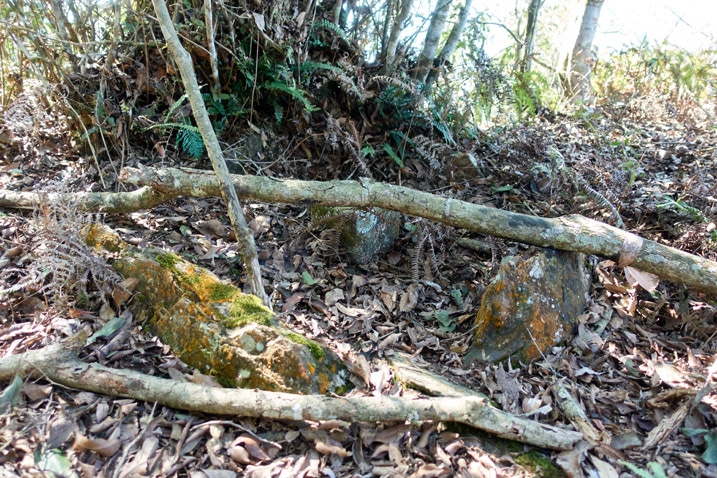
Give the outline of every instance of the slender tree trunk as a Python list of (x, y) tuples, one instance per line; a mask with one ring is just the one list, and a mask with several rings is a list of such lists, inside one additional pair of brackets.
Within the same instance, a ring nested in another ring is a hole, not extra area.
[(592, 69), (596, 61), (595, 55), (592, 51), (592, 44), (597, 28), (599, 17), (604, 0), (588, 0), (585, 9), (581, 24), (580, 31), (574, 47), (572, 55), (571, 68), (569, 74), (569, 84), (570, 88), (569, 95), (574, 103), (589, 103), (593, 100), (590, 82), (590, 77)]
[(449, 59), (455, 50), (467, 22), (469, 12), (472, 4), (472, 0), (465, 0), (465, 5), (459, 10), (458, 20), (451, 31), (445, 44), (438, 56), (437, 67), (430, 70), (426, 80), (426, 85), (431, 85), (435, 80), (440, 70)]
[(424, 47), (419, 59), (417, 68), (413, 78), (422, 83), (426, 81), (428, 75), (433, 66), (434, 61), (436, 57), (441, 36), (444, 30), (452, 0), (439, 0), (431, 17), (431, 21), (425, 38)]
[(395, 71), (397, 66), (396, 57), (396, 52), (400, 33), (403, 25), (407, 20), (412, 8), (414, 0), (397, 0), (398, 3), (390, 2), (386, 12), (387, 18), (387, 25), (392, 14), (393, 7), (398, 10), (390, 27), (390, 32), (388, 35), (388, 39), (385, 45), (384, 58), (384, 70), (388, 75)]
[(522, 58), (520, 60), (519, 70), (523, 73), (530, 71), (532, 64), (532, 58), (534, 50), (535, 36), (538, 21), (539, 11), (545, 0), (531, 0), (528, 10), (528, 16), (527, 25)]
[(259, 297), (265, 305), (270, 306), (268, 296), (264, 290), (261, 275), (253, 234), (249, 228), (240, 203), (215, 133), (202, 98), (190, 55), (182, 46), (175, 30), (164, 0), (152, 0), (163, 33), (167, 41), (168, 48), (177, 63), (194, 116), (205, 144), (216, 175), (220, 185), (222, 196), (227, 206), (229, 218), (236, 235), (238, 251), (244, 263), (247, 274), (247, 280), (251, 293)]

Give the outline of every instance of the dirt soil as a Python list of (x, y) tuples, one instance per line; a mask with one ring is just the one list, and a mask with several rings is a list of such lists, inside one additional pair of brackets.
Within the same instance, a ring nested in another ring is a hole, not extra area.
[[(411, 354), (416, 364), (491, 397), (502, 409), (556, 426), (571, 427), (564, 410), (557, 406), (551, 387), (558, 381), (570, 392), (600, 435), (601, 445), (558, 454), (506, 442), (470, 429), (444, 424), (301, 422), (192, 414), (157, 405), (67, 389), (42, 380), (25, 382), (13, 406), (0, 405), (0, 476), (112, 476), (273, 477), (306, 476), (455, 476), (478, 477), (571, 476), (635, 476), (638, 468), (657, 476), (717, 476), (717, 395), (711, 391), (690, 407), (697, 391), (714, 384), (716, 299), (662, 281), (650, 292), (611, 262), (591, 256), (592, 289), (579, 337), (530, 364), (464, 364), (462, 358), (470, 344), (472, 325), (481, 295), (504, 255), (531, 254), (532, 248), (494, 238), (479, 237), (414, 218), (406, 218), (403, 234), (391, 252), (370, 264), (350, 265), (328, 232), (314, 227), (304, 206), (246, 203), (245, 210), (257, 242), (266, 285), (280, 319), (290, 328), (341, 350), (353, 349), (371, 362), (370, 386), (355, 390), (356, 395), (418, 396), (395, 381), (383, 358), (397, 350)], [(599, 109), (578, 119), (540, 116), (529, 124), (509, 127), (463, 147), (477, 162), (472, 164), (457, 154), (436, 169), (419, 161), (407, 162), (399, 177), (403, 184), (504, 209), (547, 217), (576, 213), (615, 224), (617, 210), (628, 231), (717, 261), (717, 134), (712, 126), (677, 115), (658, 116), (637, 102), (617, 110)], [(33, 190), (62, 187), (72, 191), (119, 187), (113, 179), (121, 166), (189, 164), (180, 156), (133, 152), (123, 164), (95, 161), (71, 148), (59, 123), (49, 117), (32, 131), (12, 131), (13, 141), (2, 143), (0, 189)], [(178, 199), (151, 210), (100, 218), (134, 245), (161, 247), (177, 253), (240, 285), (243, 271), (230, 235), (224, 206), (219, 198)], [(58, 307), (52, 299), (22, 287), (0, 298), (0, 355), (14, 354), (62, 340), (88, 325), (94, 330), (122, 311), (105, 308), (91, 289)], [(174, 358), (169, 349), (135, 323), (131, 333), (98, 342), (85, 349), (84, 359), (159, 376), (205, 383), (210, 381)], [(0, 289), (10, 289), (22, 282), (41, 248), (35, 235), (43, 214), (7, 209), (0, 212)], [(308, 178), (321, 159), (302, 159), (295, 148), (292, 156), (264, 156), (266, 163), (251, 163), (250, 173)], [(545, 152), (549, 146), (561, 150), (570, 173), (552, 163)], [(458, 245), (466, 237), (486, 244), (481, 251)], [(279, 135), (270, 139), (281, 153), (291, 141)], [(685, 404), (687, 415), (675, 422), (675, 413)], [(190, 165), (209, 168), (207, 161)]]

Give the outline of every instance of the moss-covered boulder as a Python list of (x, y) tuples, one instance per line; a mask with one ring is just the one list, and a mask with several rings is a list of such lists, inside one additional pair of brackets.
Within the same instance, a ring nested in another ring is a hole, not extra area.
[(211, 272), (195, 265), (174, 254), (154, 249), (138, 249), (126, 244), (104, 226), (95, 225), (88, 229), (86, 236), (89, 245), (109, 250), (118, 255), (112, 266), (125, 278), (133, 277), (139, 280), (129, 306), (135, 317), (148, 327), (183, 361), (202, 372), (213, 376), (221, 383), (228, 386), (308, 394), (343, 393), (351, 388), (349, 373), (340, 360), (330, 349), (293, 332), (280, 325), (271, 311), (263, 305), (258, 297), (243, 293), (232, 285), (222, 281)]

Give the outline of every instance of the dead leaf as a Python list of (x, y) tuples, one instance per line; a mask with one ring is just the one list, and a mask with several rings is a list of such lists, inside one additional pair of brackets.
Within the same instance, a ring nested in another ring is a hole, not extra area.
[(315, 441), (315, 447), (318, 452), (325, 455), (334, 454), (343, 458), (351, 456), (351, 452), (340, 446), (334, 445), (330, 445), (319, 440)]
[(266, 453), (260, 445), (260, 442), (251, 436), (247, 434), (243, 434), (232, 442), (231, 446), (233, 447), (240, 446), (246, 449), (249, 454), (253, 457), (261, 461), (265, 461), (270, 460), (270, 456)]
[(222, 222), (217, 219), (213, 219), (205, 221), (198, 221), (191, 225), (201, 233), (213, 238), (225, 238), (227, 235), (227, 228)]
[(339, 301), (345, 300), (344, 291), (339, 288), (335, 288), (325, 294), (324, 301), (328, 307), (335, 305)]
[(633, 286), (638, 284), (647, 291), (653, 291), (659, 283), (659, 277), (653, 274), (628, 266), (624, 267), (625, 276), (628, 282)]
[(73, 449), (77, 451), (87, 451), (85, 450), (93, 451), (104, 457), (111, 457), (118, 451), (121, 445), (121, 441), (117, 439), (109, 440), (98, 438), (94, 439), (90, 439), (80, 434), (76, 434)]
[(415, 283), (410, 284), (407, 290), (403, 291), (400, 298), (399, 307), (399, 311), (404, 312), (409, 312), (415, 309), (418, 304), (418, 297), (419, 293), (418, 284), (414, 282)]

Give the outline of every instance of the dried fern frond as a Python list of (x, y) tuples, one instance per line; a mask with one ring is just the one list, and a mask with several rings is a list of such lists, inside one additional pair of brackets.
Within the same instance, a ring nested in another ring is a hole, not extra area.
[(420, 280), (421, 276), (421, 267), (424, 261), (425, 254), (428, 254), (434, 274), (439, 274), (440, 268), (440, 252), (444, 249), (443, 244), (448, 239), (449, 233), (449, 229), (442, 225), (421, 218), (413, 223), (416, 228), (416, 235), (417, 241), (410, 254), (412, 277), (414, 281)]
[(373, 77), (368, 81), (367, 86), (375, 82), (381, 84), (393, 86), (413, 95), (418, 95), (418, 91), (416, 87), (412, 84), (408, 83), (396, 78), (387, 76), (378, 75)]
[(603, 195), (590, 186), (590, 184), (577, 172), (568, 167), (565, 162), (563, 155), (554, 147), (548, 147), (547, 153), (557, 170), (566, 178), (571, 180), (577, 190), (582, 190), (598, 204), (611, 210), (613, 216), (615, 220), (615, 225), (624, 230), (624, 224), (619, 213), (613, 204)]
[(437, 170), (441, 168), (441, 162), (438, 156), (444, 154), (446, 151), (446, 145), (432, 140), (422, 135), (417, 135), (413, 140), (413, 145), (417, 153), (422, 157), (427, 160), (429, 164), (432, 168)]
[(36, 212), (32, 226), (35, 230), (34, 245), (32, 256), (33, 260), (26, 270), (26, 277), (11, 288), (0, 290), (0, 295), (4, 295), (23, 289), (34, 289), (53, 299), (55, 306), (60, 308), (70, 306), (78, 295), (89, 295), (89, 286), (93, 285), (99, 292), (100, 299), (105, 302), (111, 294), (122, 282), (121, 276), (109, 265), (105, 259), (99, 256), (84, 242), (82, 231), (84, 227), (100, 220), (99, 215), (81, 212), (77, 204), (71, 203), (49, 202), (43, 198), (41, 206)]
[(341, 146), (348, 152), (358, 165), (359, 168), (365, 177), (373, 178), (371, 171), (361, 153), (361, 138), (352, 121), (348, 121), (346, 127), (348, 131), (344, 130), (334, 118), (327, 114), (327, 139), (333, 150), (337, 150)]

